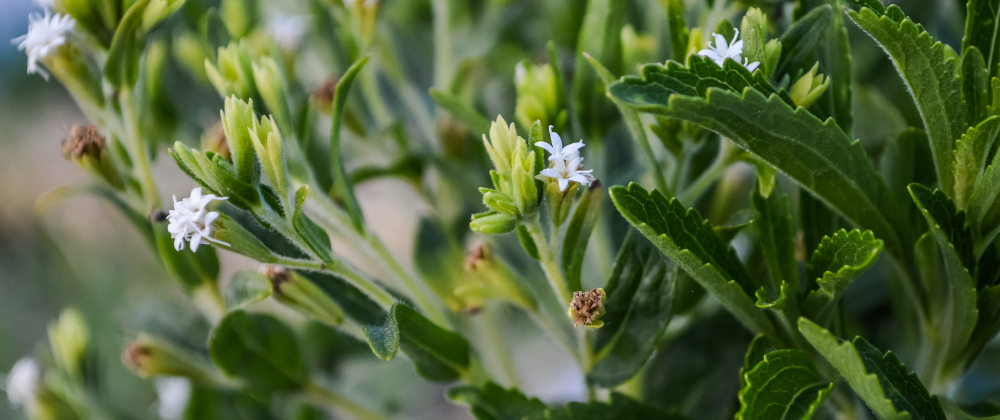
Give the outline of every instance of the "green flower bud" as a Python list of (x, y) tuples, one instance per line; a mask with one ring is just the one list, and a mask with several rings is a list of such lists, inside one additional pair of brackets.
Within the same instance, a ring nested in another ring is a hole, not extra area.
[(535, 65), (525, 60), (517, 64), (515, 70), (515, 85), (517, 92), (517, 99), (515, 109), (516, 118), (524, 127), (530, 127), (537, 119), (543, 126), (554, 125), (561, 128), (565, 124), (567, 116), (565, 109), (565, 102), (559, 93), (555, 72), (549, 64)]
[(272, 298), (288, 306), (297, 312), (332, 326), (338, 326), (344, 322), (344, 313), (340, 306), (318, 287), (309, 280), (295, 272), (287, 271), (284, 267), (269, 265), (264, 268), (262, 273), (270, 279), (273, 291)]
[(236, 38), (240, 38), (249, 34), (256, 25), (259, 18), (259, 14), (256, 1), (252, 0), (222, 0), (220, 4), (220, 15), (230, 35)]
[(606, 294), (602, 288), (598, 288), (587, 291), (577, 291), (573, 293), (573, 299), (569, 306), (568, 315), (573, 321), (575, 326), (583, 325), (588, 328), (598, 328), (602, 327), (604, 323), (601, 319), (605, 313), (605, 309), (603, 305)]
[(469, 227), (474, 231), (487, 234), (501, 234), (510, 232), (514, 230), (517, 224), (516, 217), (506, 214), (499, 213), (495, 211), (493, 211), (473, 215), (472, 220)]
[[(494, 256), (487, 245), (480, 243), (474, 247), (466, 257), (464, 266), (469, 278), (479, 285), (484, 297), (506, 300), (527, 309), (532, 309), (536, 307), (536, 303), (530, 292), (520, 283), (520, 277), (509, 266), (505, 261)], [(469, 287), (456, 288), (455, 294), (461, 296), (464, 291), (475, 288)]]
[(483, 139), (484, 145), (498, 173), (503, 174), (509, 174), (511, 167), (511, 154), (514, 150), (516, 143), (520, 140), (513, 123), (507, 124), (503, 117), (498, 115), (497, 120), (493, 122), (490, 129), (489, 138), (484, 134)]
[(765, 59), (761, 62), (764, 64), (766, 72), (766, 76), (771, 77), (776, 70), (782, 51), (782, 45), (779, 39), (771, 39), (765, 46)]
[(224, 110), (221, 114), (221, 120), (231, 155), (231, 159), (238, 178), (242, 181), (255, 186), (259, 179), (258, 169), (251, 132), (256, 123), (253, 110), (253, 101), (245, 102), (233, 96), (226, 98)]
[(535, 172), (535, 151), (527, 152), (527, 144), (520, 138), (513, 155), (513, 165), (511, 173), (511, 186), (513, 198), (520, 215), (529, 215), (534, 213), (539, 203), (539, 199), (538, 192), (534, 176)]
[(637, 70), (643, 64), (655, 61), (658, 47), (656, 38), (650, 35), (639, 35), (631, 25), (627, 25), (622, 28), (621, 34), (622, 52), (622, 59), (625, 69)]
[(283, 141), (280, 133), (272, 118), (263, 117), (258, 121), (253, 118), (253, 126), (250, 130), (250, 137), (260, 162), (264, 170), (271, 182), (271, 186), (282, 200), (283, 204), (287, 204), (288, 192), (288, 186), (286, 162), (283, 150)]
[(260, 95), (268, 109), (283, 129), (288, 130), (292, 128), (290, 112), (285, 86), (284, 79), (274, 59), (265, 55), (252, 64), (252, 69), (254, 78), (254, 82)]
[(823, 94), (830, 84), (830, 79), (821, 74), (817, 76), (817, 72), (819, 63), (817, 61), (809, 72), (798, 79), (791, 87), (789, 94), (797, 106), (807, 107), (813, 103)]
[(491, 209), (497, 211), (497, 212), (515, 216), (517, 215), (518, 209), (512, 198), (498, 191), (486, 188), (480, 188), (480, 191), (483, 195), (483, 203)]
[(558, 183), (555, 179), (550, 179), (546, 184), (545, 190), (546, 200), (547, 201), (551, 219), (555, 226), (560, 226), (565, 221), (572, 206), (575, 197), (579, 188), (580, 184), (574, 182), (569, 185), (565, 191), (560, 191)]
[(82, 378), (84, 364), (89, 342), (89, 330), (83, 318), (77, 310), (71, 308), (64, 310), (57, 321), (49, 325), (48, 330), (49, 341), (56, 364), (71, 376), (78, 379)]
[(207, 57), (204, 62), (207, 77), (220, 95), (224, 97), (234, 96), (247, 101), (255, 94), (255, 88), (253, 76), (252, 56), (248, 42), (244, 40), (239, 42), (232, 42), (226, 47), (219, 47), (217, 60), (214, 66)]
[(258, 261), (268, 263), (274, 262), (275, 257), (261, 241), (238, 223), (225, 214), (220, 214), (212, 225), (214, 229), (214, 238), (222, 243), (211, 242), (216, 247), (249, 257)]
[(743, 57), (748, 59), (749, 62), (761, 62), (763, 65), (763, 71), (768, 74), (773, 71), (768, 65), (766, 58), (765, 45), (768, 26), (768, 22), (767, 18), (759, 8), (750, 8), (744, 17), (742, 23), (741, 35), (743, 42)]
[(112, 162), (109, 155), (105, 149), (105, 140), (98, 132), (96, 127), (92, 125), (84, 127), (75, 124), (71, 129), (68, 136), (62, 143), (62, 152), (65, 159), (75, 163), (92, 175), (103, 180), (119, 191), (123, 191), (125, 187), (124, 183), (119, 172)]
[(200, 141), (202, 150), (213, 153), (232, 163), (232, 159), (227, 140), (221, 120), (203, 132)]
[(139, 377), (146, 378), (160, 375), (173, 376), (183, 376), (196, 380), (207, 381), (215, 377), (212, 367), (198, 356), (163, 338), (152, 336), (141, 332), (136, 339), (128, 344), (122, 354), (122, 363)]

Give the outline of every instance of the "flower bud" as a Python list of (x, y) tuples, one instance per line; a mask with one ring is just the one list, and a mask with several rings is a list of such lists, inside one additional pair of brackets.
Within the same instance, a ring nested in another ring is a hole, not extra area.
[(700, 51), (707, 46), (703, 37), (703, 30), (699, 27), (695, 27), (690, 30), (689, 35), (687, 50), (687, 56), (691, 55), (696, 54)]
[(484, 145), (498, 173), (503, 174), (508, 174), (511, 169), (511, 155), (518, 140), (517, 132), (513, 123), (508, 126), (506, 122), (502, 116), (498, 116), (496, 121), (491, 124), (489, 139), (484, 133), (483, 138)]
[[(465, 270), (469, 277), (481, 285), (484, 292), (483, 297), (505, 300), (531, 310), (536, 307), (536, 303), (530, 292), (519, 282), (520, 278), (509, 266), (506, 262), (494, 256), (492, 252), (486, 244), (480, 242), (467, 254), (464, 264)], [(456, 289), (456, 294), (460, 293), (460, 289)]]
[(288, 195), (287, 168), (283, 148), (283, 141), (278, 128), (272, 118), (262, 117), (259, 121), (252, 117), (253, 125), (250, 131), (250, 138), (259, 160), (271, 183), (271, 187), (275, 190), (285, 205)]
[(284, 79), (280, 70), (274, 59), (265, 55), (252, 64), (252, 68), (255, 85), (267, 108), (283, 129), (290, 130), (292, 127), (290, 109), (287, 98)]
[(225, 102), (225, 108), (221, 115), (224, 133), (228, 144), (232, 162), (236, 170), (236, 174), (240, 181), (253, 185), (259, 181), (258, 166), (250, 131), (256, 123), (254, 115), (252, 100), (245, 102), (234, 96), (229, 96)]
[(252, 0), (222, 0), (219, 6), (219, 13), (230, 35), (235, 38), (240, 38), (250, 34), (259, 19), (259, 13), (256, 1)]
[(288, 271), (284, 267), (273, 265), (267, 265), (262, 268), (261, 272), (269, 278), (272, 284), (273, 298), (302, 314), (332, 326), (338, 326), (344, 322), (344, 313), (340, 306), (318, 287), (309, 280), (295, 272)]
[(472, 220), (469, 227), (474, 231), (487, 234), (498, 234), (507, 233), (513, 231), (517, 224), (516, 217), (506, 214), (499, 213), (495, 211), (491, 211), (472, 215)]
[(247, 41), (243, 40), (236, 42), (231, 42), (228, 46), (219, 48), (217, 61), (214, 65), (207, 57), (205, 61), (205, 69), (207, 77), (220, 95), (224, 97), (234, 96), (244, 100), (249, 100), (255, 92), (251, 52)]
[(765, 74), (769, 74), (774, 70), (768, 67), (768, 63), (766, 59), (765, 45), (768, 26), (768, 22), (767, 18), (759, 8), (754, 7), (749, 9), (742, 22), (742, 28), (741, 32), (743, 43), (743, 56), (750, 62), (762, 62)]
[(561, 191), (559, 186), (556, 180), (552, 179), (546, 183), (545, 192), (551, 219), (555, 226), (560, 226), (566, 219), (571, 208), (580, 184), (576, 183), (571, 183), (565, 191)]
[(58, 366), (75, 378), (82, 378), (84, 364), (89, 342), (89, 330), (83, 318), (77, 310), (68, 309), (63, 311), (58, 320), (48, 326), (48, 335), (54, 358)]
[(480, 191), (483, 195), (483, 203), (491, 209), (501, 213), (516, 216), (519, 211), (512, 198), (498, 191), (486, 188), (480, 188)]
[(574, 321), (574, 326), (583, 325), (588, 328), (598, 328), (602, 327), (604, 323), (601, 319), (606, 311), (603, 305), (606, 294), (602, 288), (598, 288), (587, 291), (577, 291), (573, 293), (573, 298), (570, 304), (568, 313), (570, 318)]
[(96, 127), (92, 125), (84, 127), (75, 124), (70, 130), (68, 137), (62, 141), (62, 153), (65, 159), (74, 162), (89, 173), (106, 182), (119, 191), (124, 190), (124, 184), (118, 171), (114, 166), (105, 150), (105, 140), (98, 132)]
[(539, 203), (538, 191), (534, 176), (535, 172), (535, 151), (526, 152), (527, 146), (522, 140), (517, 144), (513, 158), (513, 165), (511, 173), (511, 185), (513, 194), (513, 198), (520, 215), (529, 215), (534, 213)]
[(782, 45), (779, 39), (771, 39), (765, 46), (765, 58), (763, 62), (767, 71), (766, 76), (771, 77), (777, 68), (782, 52)]
[(202, 150), (213, 153), (221, 157), (231, 163), (232, 159), (227, 140), (221, 121), (213, 125), (208, 129), (204, 131), (201, 137), (201, 146)]
[(332, 105), (337, 86), (339, 82), (339, 78), (335, 76), (331, 76), (327, 78), (313, 91), (312, 98), (315, 108), (319, 111), (325, 114), (332, 114)]
[(797, 106), (807, 107), (813, 103), (823, 94), (830, 84), (830, 79), (821, 74), (817, 76), (817, 72), (819, 63), (817, 61), (810, 71), (798, 79), (791, 87), (789, 94)]
[(536, 120), (541, 122), (542, 126), (554, 125), (560, 128), (565, 124), (567, 116), (565, 108), (565, 102), (559, 91), (555, 72), (550, 64), (536, 65), (526, 61), (522, 61), (515, 66), (515, 84), (517, 95), (515, 114), (519, 123), (526, 127), (530, 127)]
[(138, 376), (145, 378), (162, 375), (173, 376), (182, 376), (197, 380), (207, 380), (213, 378), (212, 369), (206, 362), (201, 361), (199, 357), (165, 339), (149, 335), (141, 332), (137, 338), (126, 346), (122, 355), (122, 361), (125, 366)]

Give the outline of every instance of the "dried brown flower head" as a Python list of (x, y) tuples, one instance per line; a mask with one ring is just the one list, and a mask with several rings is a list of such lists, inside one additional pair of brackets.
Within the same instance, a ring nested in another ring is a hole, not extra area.
[(574, 326), (583, 325), (594, 328), (598, 328), (604, 324), (600, 319), (604, 313), (603, 301), (606, 295), (602, 288), (598, 288), (587, 291), (577, 291), (573, 293), (573, 299), (570, 304), (569, 313), (574, 322)]
[(270, 279), (271, 282), (275, 291), (280, 291), (280, 285), (291, 280), (291, 273), (286, 270), (285, 267), (277, 265), (269, 265), (262, 265), (259, 271)]
[(464, 262), (465, 271), (473, 271), (479, 268), (481, 262), (492, 260), (492, 252), (486, 244), (482, 242), (477, 242), (466, 256)]
[(62, 141), (62, 152), (64, 157), (68, 160), (78, 160), (85, 156), (91, 156), (99, 159), (102, 152), (105, 146), (105, 139), (98, 133), (97, 128), (93, 125), (83, 126), (75, 125), (70, 129), (68, 137)]
[(313, 99), (319, 109), (325, 112), (329, 111), (333, 101), (339, 79), (337, 76), (330, 76), (320, 84), (313, 93)]

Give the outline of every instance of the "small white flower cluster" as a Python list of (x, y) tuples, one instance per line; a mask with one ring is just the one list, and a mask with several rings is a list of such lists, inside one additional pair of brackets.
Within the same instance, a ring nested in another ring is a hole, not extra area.
[(212, 238), (212, 223), (221, 215), (214, 211), (207, 211), (207, 205), (211, 202), (217, 200), (226, 200), (227, 197), (218, 197), (212, 194), (202, 195), (200, 186), (192, 190), (191, 196), (178, 202), (174, 196), (174, 209), (169, 211), (167, 218), (169, 222), (168, 231), (174, 239), (174, 246), (177, 251), (184, 250), (184, 240), (189, 240), (192, 251), (196, 251), (202, 240), (229, 246), (229, 244)]
[(38, 61), (43, 59), (67, 42), (68, 33), (75, 28), (76, 22), (68, 15), (52, 14), (46, 9), (43, 15), (34, 13), (29, 16), (29, 28), (27, 34), (14, 38), (11, 42), (17, 45), (18, 51), (25, 51), (28, 56), (28, 73), (38, 73), (48, 80), (48, 73), (37, 65)]
[(564, 147), (560, 135), (552, 131), (553, 126), (549, 126), (549, 131), (552, 143), (550, 144), (542, 141), (536, 142), (535, 146), (545, 149), (550, 155), (548, 160), (552, 163), (552, 167), (541, 170), (539, 176), (556, 179), (561, 191), (565, 191), (568, 187), (570, 181), (576, 182), (582, 185), (587, 186), (595, 179), (592, 174), (592, 170), (582, 170), (582, 159), (578, 150), (584, 146), (582, 140), (568, 145)]
[(158, 377), (155, 381), (159, 402), (158, 407), (158, 412), (161, 418), (167, 420), (181, 419), (188, 406), (192, 392), (192, 386), (190, 380), (184, 377)]
[(278, 15), (275, 19), (270, 21), (267, 26), (276, 44), (283, 50), (291, 51), (298, 48), (309, 28), (310, 20), (310, 16), (306, 15), (298, 15), (292, 16), (282, 15)]
[(41, 368), (38, 362), (34, 358), (26, 357), (17, 361), (9, 373), (6, 379), (6, 390), (9, 400), (14, 407), (19, 407), (23, 406), (29, 412), (34, 410), (34, 407), (37, 402), (37, 395), (38, 383), (41, 376)]
[(709, 44), (710, 49), (704, 49), (698, 52), (698, 55), (708, 57), (721, 67), (727, 58), (733, 60), (747, 68), (751, 73), (755, 71), (761, 63), (759, 62), (748, 63), (748, 59), (742, 57), (743, 40), (736, 41), (740, 34), (737, 28), (731, 43), (727, 42), (723, 36), (716, 33), (712, 33), (715, 40), (715, 45)]

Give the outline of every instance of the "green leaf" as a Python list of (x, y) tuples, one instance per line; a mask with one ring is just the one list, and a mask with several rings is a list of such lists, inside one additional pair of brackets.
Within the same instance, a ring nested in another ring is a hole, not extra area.
[(460, 335), (437, 326), (417, 311), (404, 304), (397, 303), (392, 306), (382, 325), (370, 325), (363, 328), (374, 354), (383, 360), (391, 360), (401, 348), (413, 362), (419, 375), (431, 381), (452, 381), (465, 376), (468, 372), (470, 360), (468, 342)]
[(743, 366), (740, 370), (740, 374), (741, 388), (746, 387), (746, 374), (753, 370), (757, 365), (763, 361), (766, 355), (778, 349), (773, 340), (766, 336), (758, 334), (751, 342), (745, 354)]
[(983, 349), (1000, 331), (1000, 285), (996, 285), (981, 288), (977, 293), (976, 304), (978, 308), (978, 318), (974, 329), (962, 357), (965, 362), (963, 368), (967, 369), (980, 353)]
[(355, 230), (361, 234), (365, 231), (364, 217), (356, 198), (351, 183), (344, 166), (340, 143), (340, 131), (349, 91), (357, 75), (368, 61), (369, 56), (365, 56), (353, 63), (338, 81), (332, 104), (332, 111), (333, 115), (330, 138), (332, 172), (335, 188), (342, 197)]
[(630, 231), (619, 253), (611, 276), (604, 288), (607, 293), (605, 304), (606, 312), (603, 318), (605, 326), (598, 330), (593, 345), (595, 361), (587, 377), (591, 382), (606, 388), (612, 388), (635, 376), (645, 364), (657, 346), (657, 340), (672, 319), (672, 302), (674, 298), (674, 281), (676, 270), (650, 242), (634, 232)]
[(649, 192), (633, 182), (628, 187), (616, 186), (611, 188), (610, 193), (614, 203), (623, 216), (666, 255), (711, 293), (751, 331), (764, 333), (774, 336), (775, 332), (773, 325), (760, 309), (756, 307), (750, 298), (753, 294), (755, 287), (747, 271), (733, 249), (721, 241), (710, 224), (693, 209), (687, 209), (675, 198), (668, 199), (656, 190)]
[[(594, 71), (586, 65), (585, 52), (601, 63), (621, 63), (620, 34), (625, 21), (626, 3), (619, 0), (588, 0), (576, 47), (575, 73), (573, 79), (571, 105), (571, 109), (575, 110), (574, 116), (587, 133), (597, 130), (603, 120), (602, 116), (605, 112), (606, 104), (604, 100), (605, 86), (596, 79)], [(611, 68), (613, 73), (619, 69)]]
[(686, 93), (675, 91), (647, 77), (646, 81), (627, 77), (610, 88), (612, 94), (640, 110), (662, 114), (697, 123), (730, 139), (791, 177), (815, 196), (821, 199), (855, 224), (875, 232), (876, 236), (886, 241), (889, 251), (902, 260), (910, 248), (903, 246), (911, 241), (909, 223), (901, 217), (901, 211), (891, 199), (887, 188), (858, 142), (850, 140), (832, 120), (823, 122), (802, 108), (795, 110), (773, 95), (768, 99), (756, 90), (746, 89), (742, 95), (717, 89), (709, 89), (707, 98), (691, 97)]
[(807, 71), (815, 63), (815, 50), (826, 33), (829, 26), (833, 20), (833, 8), (827, 4), (815, 8), (799, 19), (781, 36), (780, 41), (782, 46), (781, 57), (778, 67), (774, 75), (779, 78), (787, 74), (794, 78), (801, 71)]
[(966, 116), (962, 98), (962, 89), (955, 60), (948, 57), (943, 44), (936, 42), (924, 29), (907, 18), (897, 22), (891, 16), (903, 16), (899, 8), (894, 5), (887, 9), (885, 17), (868, 8), (847, 12), (851, 19), (877, 42), (889, 56), (914, 99), (930, 139), (936, 170), (941, 188), (950, 196), (954, 193), (954, 174), (952, 156), (955, 140), (959, 138), (965, 129)]
[(883, 247), (883, 241), (875, 238), (871, 231), (853, 230), (849, 232), (843, 229), (833, 235), (824, 237), (812, 256), (806, 272), (810, 281), (814, 280), (819, 287), (809, 293), (804, 304), (804, 312), (812, 318), (824, 322), (837, 301), (852, 282), (877, 261), (878, 255)]
[(536, 244), (527, 229), (523, 224), (519, 224), (516, 229), (517, 236), (521, 244), (527, 255), (533, 259), (538, 260), (541, 258)]
[(969, 0), (967, 4), (967, 12), (962, 49), (964, 57), (966, 51), (973, 47), (979, 50), (980, 56), (984, 61), (984, 68), (988, 74), (992, 74), (1000, 63), (1000, 31), (1000, 4), (995, 0)]
[(226, 288), (225, 297), (225, 306), (227, 311), (231, 311), (241, 309), (248, 305), (264, 300), (271, 295), (272, 289), (270, 280), (264, 275), (256, 271), (246, 270), (240, 270), (233, 274)]
[(680, 416), (663, 412), (655, 408), (647, 406), (614, 391), (610, 397), (610, 403), (598, 402), (581, 403), (577, 402), (570, 402), (563, 409), (549, 409), (544, 418), (546, 420), (574, 420), (578, 419), (599, 420), (646, 420), (651, 419), (674, 420), (682, 420)]
[(1000, 116), (993, 116), (970, 128), (956, 143), (954, 152), (955, 188), (954, 196), (956, 205), (959, 209), (966, 209), (971, 200), (971, 196), (980, 177), (984, 172), (989, 153), (1000, 131)]
[(990, 164), (983, 172), (973, 188), (967, 205), (968, 223), (979, 238), (976, 248), (982, 250), (995, 237), (1000, 226), (1000, 208), (997, 204), (996, 198), (1000, 195), (1000, 154), (996, 154)]
[(884, 420), (895, 419), (926, 419), (945, 420), (945, 416), (936, 396), (931, 396), (915, 374), (904, 366), (892, 352), (883, 354), (861, 337), (857, 337), (852, 343), (840, 339), (814, 323), (804, 318), (799, 319), (799, 329), (817, 351), (836, 368), (877, 417)]
[[(882, 153), (879, 158), (879, 171), (885, 181), (894, 201), (898, 203), (905, 203), (911, 200), (907, 186), (916, 181), (916, 172), (918, 156), (918, 148), (922, 146), (927, 147), (928, 140), (923, 130), (911, 128), (902, 132), (894, 139), (888, 140)], [(903, 206), (902, 210), (907, 220), (911, 220), (911, 206)]]
[(970, 229), (966, 226), (964, 213), (956, 210), (954, 203), (939, 190), (932, 190), (919, 184), (911, 184), (910, 192), (919, 209), (924, 216), (938, 244), (944, 263), (946, 274), (939, 287), (929, 290), (930, 294), (937, 297), (934, 301), (943, 303), (941, 311), (938, 329), (944, 336), (944, 354), (950, 360), (965, 348), (969, 341), (978, 317), (976, 306), (976, 283), (973, 275), (975, 263)]
[(832, 391), (834, 384), (824, 380), (815, 367), (812, 357), (802, 350), (793, 349), (775, 351), (764, 355), (763, 359), (751, 370), (743, 374), (745, 383), (739, 395), (742, 408), (737, 415), (737, 420), (799, 420), (811, 418)]
[(385, 318), (386, 312), (381, 306), (364, 292), (342, 278), (325, 272), (309, 271), (300, 270), (296, 272), (306, 278), (341, 307), (346, 315), (357, 323), (362, 325), (379, 323)]
[(684, 5), (682, 0), (661, 0), (667, 12), (668, 25), (669, 27), (672, 58), (674, 61), (681, 62), (686, 61), (687, 51), (690, 36), (684, 15)]
[(663, 105), (668, 105), (669, 95), (676, 94), (704, 98), (711, 88), (721, 89), (739, 93), (750, 87), (768, 96), (778, 94), (790, 107), (794, 103), (786, 93), (780, 93), (772, 86), (763, 72), (751, 73), (741, 64), (728, 59), (721, 68), (709, 58), (693, 55), (688, 58), (688, 67), (671, 60), (664, 66), (657, 63), (644, 65), (641, 70), (642, 78), (628, 76), (608, 87), (608, 91), (613, 97), (642, 111), (657, 113), (673, 116), (666, 112), (658, 112)]
[(493, 382), (488, 382), (481, 388), (470, 386), (461, 386), (452, 388), (447, 391), (447, 398), (455, 403), (468, 405), (474, 418), (478, 420), (517, 420), (530, 419), (543, 415), (546, 409), (546, 405), (536, 398), (529, 398), (515, 388), (505, 389)]
[(814, 8), (826, 3), (835, 7), (834, 12), (824, 40), (818, 44), (816, 51), (820, 66), (820, 72), (828, 77), (831, 82), (828, 93), (819, 97), (815, 103), (821, 116), (832, 116), (845, 133), (852, 133), (853, 117), (852, 92), (852, 59), (849, 39), (843, 16), (839, 11), (842, 3), (837, 0), (804, 0), (799, 3), (803, 8), (807, 7)]
[(145, 37), (139, 34), (143, 21), (143, 13), (151, 0), (140, 0), (128, 8), (117, 27), (108, 53), (104, 73), (109, 82), (116, 87), (130, 87), (134, 86), (139, 77), (140, 56), (145, 45)]
[(787, 197), (784, 193), (778, 190), (773, 190), (768, 198), (761, 193), (760, 182), (751, 194), (751, 203), (758, 215), (755, 219), (754, 228), (758, 234), (758, 238), (773, 279), (771, 286), (776, 288), (786, 281), (791, 287), (790, 291), (795, 294), (799, 287), (799, 277), (795, 255), (795, 227), (793, 223)]
[(989, 80), (988, 70), (983, 57), (979, 49), (974, 46), (964, 50), (961, 59), (961, 74), (963, 89), (963, 97), (966, 107), (966, 115), (969, 126), (975, 126), (989, 116), (989, 107), (991, 103), (990, 92), (988, 88)]
[[(561, 265), (570, 291), (582, 291), (581, 274), (582, 267), (590, 237), (600, 215), (603, 202), (604, 190), (599, 181), (594, 181), (580, 198), (564, 234), (561, 252)], [(520, 237), (520, 227), (518, 231)]]
[(201, 247), (197, 253), (191, 251), (190, 247), (186, 247), (184, 250), (178, 251), (174, 248), (174, 241), (168, 231), (166, 223), (157, 223), (152, 225), (157, 250), (161, 260), (170, 275), (180, 282), (186, 292), (190, 293), (203, 284), (216, 284), (219, 269), (218, 260), (215, 250), (212, 246)]
[(491, 124), (489, 120), (483, 116), (471, 106), (467, 104), (459, 98), (446, 92), (436, 88), (430, 88), (429, 92), (432, 99), (441, 107), (451, 113), (453, 117), (465, 124), (471, 133), (480, 134), (485, 134), (489, 133)]
[(941, 398), (941, 404), (944, 410), (952, 420), (1000, 420), (1000, 414), (989, 415), (985, 416), (976, 415), (968, 413), (962, 409), (959, 405), (947, 398)]
[(241, 379), (251, 388), (265, 392), (288, 390), (297, 388), (307, 381), (307, 374), (303, 364), (298, 339), (291, 329), (270, 315), (260, 314), (248, 314), (240, 309), (227, 314), (213, 330), (209, 345), (210, 354), (214, 363), (228, 376)]
[(307, 186), (303, 186), (296, 192), (295, 203), (295, 211), (293, 215), (293, 226), (296, 232), (304, 239), (311, 250), (323, 261), (327, 263), (334, 262), (331, 243), (328, 234), (320, 227), (303, 213), (303, 205), (309, 190)]
[(870, 8), (879, 15), (882, 15), (886, 13), (885, 7), (883, 5), (880, 0), (842, 0), (842, 3), (846, 6), (855, 11), (860, 11), (864, 7)]

